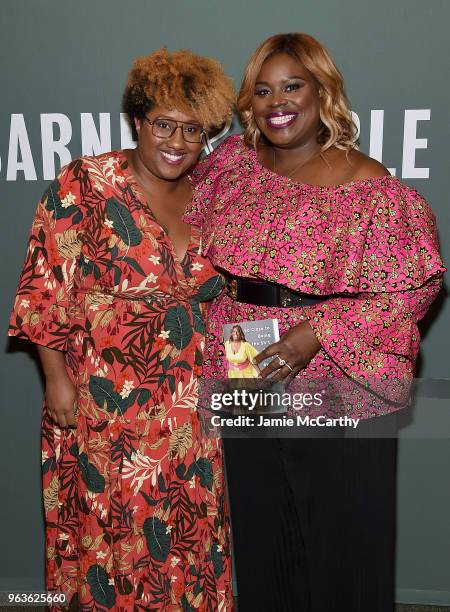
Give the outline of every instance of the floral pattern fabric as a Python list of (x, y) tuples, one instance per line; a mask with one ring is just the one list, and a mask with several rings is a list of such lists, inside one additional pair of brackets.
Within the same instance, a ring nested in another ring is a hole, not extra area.
[(206, 437), (200, 432), (196, 406), (204, 340), (204, 303), (219, 294), (223, 281), (201, 254), (199, 230), (192, 228), (190, 244), (183, 259), (178, 258), (168, 237), (150, 211), (130, 171), (125, 155), (120, 151), (72, 161), (51, 184), (38, 205), (8, 333), (65, 353), (66, 369), (77, 390), (77, 428), (72, 430), (55, 427), (44, 408), (42, 426), (43, 491), (46, 521), (47, 589), (66, 593), (74, 610), (112, 610), (223, 611), (232, 609), (229, 527), (225, 498), (220, 441)]
[(208, 378), (226, 378), (226, 362), (220, 341), (223, 323), (278, 317), (281, 334), (302, 321), (308, 320), (323, 347), (300, 374), (300, 378), (340, 378), (355, 379), (394, 404), (374, 401), (350, 405), (347, 411), (363, 419), (396, 409), (404, 401), (413, 373), (420, 340), (417, 323), (424, 315), (440, 289), (445, 268), (440, 257), (434, 216), (424, 199), (416, 191), (390, 176), (359, 180), (336, 186), (325, 187), (298, 183), (272, 172), (261, 165), (254, 150), (246, 146), (241, 136), (231, 136), (196, 169), (197, 184), (191, 206), (184, 219), (202, 228), (204, 239), (203, 252), (217, 268), (236, 276), (272, 281), (303, 293), (330, 297), (327, 301), (301, 308), (269, 308), (237, 303), (224, 293), (208, 306), (208, 328), (203, 374)]

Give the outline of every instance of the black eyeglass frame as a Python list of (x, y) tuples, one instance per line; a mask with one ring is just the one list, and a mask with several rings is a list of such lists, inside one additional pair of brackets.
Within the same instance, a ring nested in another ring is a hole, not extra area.
[[(185, 134), (182, 128), (185, 125), (196, 125), (189, 122), (177, 121), (176, 120), (163, 117), (157, 117), (153, 120), (151, 120), (145, 116), (142, 118), (147, 121), (152, 127), (152, 132), (154, 136), (158, 138), (165, 139), (171, 138), (178, 128), (180, 128), (184, 141), (193, 144), (201, 144), (206, 136), (206, 132), (203, 128), (200, 133), (200, 141), (190, 141), (186, 139)], [(172, 123), (177, 123), (170, 134), (166, 136), (162, 136), (155, 134), (154, 125), (158, 120), (161, 120)]]

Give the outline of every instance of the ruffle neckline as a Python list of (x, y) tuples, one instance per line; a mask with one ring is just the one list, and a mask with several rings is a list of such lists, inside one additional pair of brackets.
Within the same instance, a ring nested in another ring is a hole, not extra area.
[(253, 150), (246, 146), (241, 137), (231, 136), (219, 147), (196, 175), (197, 184), (191, 212), (186, 215), (187, 220), (203, 227), (204, 250), (214, 265), (236, 276), (269, 280), (309, 294), (326, 295), (346, 293), (404, 291), (421, 286), (430, 278), (445, 271), (439, 252), (437, 232), (434, 215), (421, 195), (395, 177), (385, 176), (357, 180), (337, 185), (326, 186), (297, 183), (262, 166)]

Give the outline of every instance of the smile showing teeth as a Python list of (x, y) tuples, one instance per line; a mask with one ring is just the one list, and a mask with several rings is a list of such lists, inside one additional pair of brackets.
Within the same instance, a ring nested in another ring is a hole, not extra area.
[(184, 154), (178, 154), (161, 151), (162, 156), (170, 163), (178, 163), (184, 158)]
[(298, 114), (285, 114), (287, 115), (277, 116), (271, 116), (267, 118), (267, 123), (272, 126), (277, 127), (283, 127), (292, 123), (295, 119), (297, 115)]

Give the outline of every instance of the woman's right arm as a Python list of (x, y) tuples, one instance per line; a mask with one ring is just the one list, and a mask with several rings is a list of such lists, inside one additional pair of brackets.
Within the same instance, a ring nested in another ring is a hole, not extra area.
[(75, 386), (68, 376), (64, 361), (64, 353), (38, 344), (37, 348), (39, 356), (45, 376), (45, 397), (46, 409), (53, 421), (61, 427), (76, 427), (76, 390)]
[(63, 169), (58, 177), (51, 183), (38, 204), (29, 239), (27, 253), (20, 278), (14, 305), (10, 320), (9, 335), (30, 341), (36, 345), (45, 376), (45, 387), (46, 409), (53, 420), (61, 427), (70, 427), (75, 425), (74, 405), (76, 396), (76, 389), (66, 370), (65, 359), (70, 331), (72, 287), (81, 247), (81, 223), (83, 219), (82, 200), (80, 183), (85, 179), (81, 161), (75, 161)]

